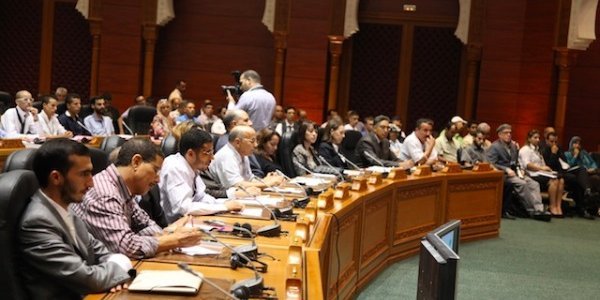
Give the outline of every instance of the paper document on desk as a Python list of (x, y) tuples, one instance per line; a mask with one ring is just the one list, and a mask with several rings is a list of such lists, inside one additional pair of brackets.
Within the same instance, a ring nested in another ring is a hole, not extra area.
[(321, 178), (311, 177), (302, 176), (298, 176), (289, 181), (292, 183), (304, 185), (312, 187), (324, 184), (328, 184), (330, 182)]
[(354, 177), (352, 176), (359, 176), (363, 174), (363, 172), (358, 170), (351, 170), (345, 169), (343, 172), (344, 175), (350, 176)]
[(224, 247), (220, 244), (207, 241), (202, 241), (199, 245), (188, 247), (180, 248), (178, 252), (188, 255), (192, 256), (213, 255), (217, 255), (222, 253)]
[(390, 172), (392, 168), (388, 167), (376, 166), (371, 166), (365, 169), (368, 171), (380, 173), (388, 173)]
[(266, 192), (272, 192), (284, 194), (302, 194), (305, 192), (297, 187), (270, 187), (263, 190)]
[(134, 280), (129, 286), (128, 290), (134, 292), (165, 292), (172, 293), (195, 294), (198, 292), (202, 281), (200, 278), (181, 270), (168, 271), (150, 270), (144, 270), (138, 273)]
[(264, 205), (272, 207), (277, 207), (284, 201), (283, 197), (264, 195), (260, 195), (253, 199), (247, 198), (236, 199), (236, 202), (237, 201), (245, 205), (256, 206), (257, 204), (258, 206), (257, 201), (263, 204)]

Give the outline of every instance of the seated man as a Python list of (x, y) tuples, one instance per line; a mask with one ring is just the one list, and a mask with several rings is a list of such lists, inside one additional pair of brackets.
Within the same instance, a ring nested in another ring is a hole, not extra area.
[(81, 202), (87, 190), (93, 186), (92, 175), (92, 164), (89, 150), (86, 146), (71, 140), (61, 138), (48, 141), (37, 150), (34, 158), (33, 169), (41, 187), (33, 197), (20, 222), (18, 235), (18, 246), (22, 260), (19, 271), (30, 299), (78, 299), (87, 294), (119, 289), (121, 284), (129, 280), (128, 270), (132, 268), (129, 259), (123, 255), (109, 252), (103, 243), (94, 238), (86, 229), (85, 225), (79, 218), (68, 211), (69, 204)]
[(473, 166), (481, 162), (487, 162), (488, 160), (485, 151), (483, 147), (485, 140), (484, 134), (482, 132), (478, 131), (475, 136), (471, 144), (462, 150), (461, 155), (459, 161), (466, 166)]
[(181, 106), (183, 107), (182, 112), (182, 113), (176, 120), (176, 124), (177, 124), (188, 121), (194, 121), (195, 123), (195, 117), (194, 119), (195, 113), (195, 104), (193, 101), (186, 100), (182, 101)]
[[(210, 163), (213, 157), (213, 148), (212, 137), (206, 132), (195, 128), (192, 129), (183, 134), (179, 143), (179, 153), (173, 154), (167, 157), (164, 161), (164, 167), (161, 171), (159, 185), (161, 193), (161, 204), (165, 210), (167, 221), (172, 222), (184, 215), (192, 211), (196, 211), (200, 210), (208, 212), (228, 211), (241, 209), (242, 205), (236, 201), (227, 201), (227, 199), (216, 199), (205, 192), (206, 186), (197, 172), (207, 170)], [(227, 190), (227, 198), (235, 198), (235, 189), (231, 188)]]
[(32, 96), (28, 91), (23, 90), (16, 93), (15, 98), (16, 107), (7, 109), (1, 117), (2, 126), (5, 132), (8, 137), (27, 134), (38, 134), (38, 110), (31, 106), (34, 100)]
[(79, 94), (69, 94), (66, 99), (66, 105), (67, 111), (59, 116), (58, 119), (61, 124), (67, 131), (71, 131), (75, 136), (82, 135), (91, 136), (91, 134), (85, 126), (79, 116), (81, 109), (81, 100)]
[(240, 125), (234, 127), (229, 134), (229, 142), (222, 149), (218, 151), (213, 162), (211, 163), (209, 168), (211, 172), (217, 176), (219, 181), (226, 188), (237, 186), (250, 187), (252, 186), (261, 188), (280, 184), (283, 180), (281, 176), (270, 173), (263, 180), (265, 183), (252, 179), (255, 177), (251, 172), (250, 162), (248, 156), (252, 155), (257, 143), (255, 130), (251, 127), (246, 125)]
[(92, 135), (99, 136), (106, 136), (114, 134), (115, 132), (112, 119), (108, 116), (104, 115), (107, 113), (106, 107), (106, 103), (105, 99), (101, 96), (97, 96), (90, 99), (91, 105), (92, 110), (93, 108), (93, 113), (85, 118), (84, 121), (85, 127), (90, 131)]
[(379, 166), (382, 164), (386, 167), (395, 167), (399, 166), (405, 168), (409, 168), (413, 166), (413, 162), (409, 159), (404, 162), (397, 158), (390, 149), (389, 142), (387, 138), (390, 127), (389, 119), (387, 116), (379, 115), (374, 120), (374, 132), (364, 136), (359, 140), (355, 150), (355, 156), (360, 159), (360, 165), (364, 167), (373, 166)]
[(58, 103), (54, 96), (43, 96), (42, 99), (43, 110), (39, 115), (39, 127), (38, 131), (40, 135), (47, 138), (64, 137), (69, 138), (73, 136), (72, 132), (68, 131), (61, 125), (56, 116), (57, 103)]
[[(512, 127), (508, 124), (502, 124), (497, 128), (498, 138), (487, 151), (488, 160), (498, 169), (505, 173), (505, 185), (509, 185), (518, 195), (518, 197), (524, 207), (534, 219), (545, 221), (550, 221), (550, 213), (545, 211), (542, 201), (539, 184), (529, 177), (523, 174), (518, 174), (518, 147), (512, 140)], [(505, 199), (503, 206), (502, 217), (510, 219), (513, 218), (508, 211), (508, 206), (510, 198), (509, 195)]]
[(439, 136), (435, 141), (435, 149), (438, 154), (438, 160), (444, 162), (458, 162), (457, 155), (458, 149), (461, 148), (460, 144), (454, 138), (458, 131), (455, 123), (449, 122)]
[(120, 252), (131, 258), (139, 258), (152, 257), (158, 252), (197, 244), (203, 235), (198, 231), (191, 231), (183, 227), (188, 218), (183, 218), (165, 229), (170, 234), (161, 234), (162, 228), (152, 221), (146, 212), (142, 210), (134, 199), (136, 195), (145, 195), (158, 181), (158, 176), (163, 160), (161, 151), (148, 139), (140, 138), (133, 138), (124, 143), (118, 153), (116, 162), (94, 176), (94, 187), (86, 195), (83, 202), (71, 206), (71, 210), (85, 222), (89, 231), (97, 238), (104, 242), (111, 251)]
[(433, 120), (422, 118), (417, 120), (415, 130), (409, 135), (408, 135), (404, 141), (400, 159), (405, 160), (412, 160), (415, 164), (420, 165), (424, 164), (427, 165), (434, 165), (437, 161), (437, 152), (435, 149), (435, 139), (430, 135), (433, 127)]

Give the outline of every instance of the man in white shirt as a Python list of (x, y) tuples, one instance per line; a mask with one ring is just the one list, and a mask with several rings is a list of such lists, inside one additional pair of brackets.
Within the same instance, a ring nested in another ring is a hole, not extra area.
[(67, 131), (60, 123), (56, 115), (56, 113), (58, 102), (53, 96), (49, 95), (42, 97), (42, 103), (43, 107), (42, 111), (39, 115), (39, 127), (38, 131), (40, 136), (48, 138), (65, 137), (70, 138), (74, 135), (71, 131)]
[(114, 130), (113, 123), (111, 118), (105, 115), (106, 111), (106, 104), (105, 99), (100, 96), (97, 96), (90, 99), (91, 107), (94, 111), (91, 115), (87, 116), (84, 120), (85, 127), (90, 131), (92, 135), (99, 136), (106, 136), (114, 134)]
[(37, 124), (38, 120), (38, 110), (32, 106), (33, 100), (31, 93), (25, 90), (22, 90), (16, 93), (15, 98), (16, 108), (11, 108), (5, 111), (1, 118), (1, 122), (6, 133), (7, 137), (11, 137), (28, 134), (37, 134), (39, 125)]
[(435, 145), (435, 140), (431, 135), (433, 124), (433, 120), (422, 118), (417, 121), (415, 130), (404, 140), (400, 160), (413, 160), (416, 165), (426, 164), (427, 165), (433, 165), (437, 160), (437, 152), (434, 147)]
[[(206, 187), (198, 172), (206, 170), (213, 159), (213, 148), (212, 137), (207, 132), (193, 128), (182, 135), (179, 144), (179, 152), (165, 158), (160, 175), (159, 185), (161, 196), (161, 205), (164, 209), (167, 220), (170, 223), (193, 211), (200, 211), (204, 213), (238, 210), (243, 207), (239, 202), (226, 199), (216, 199), (205, 192)], [(229, 188), (226, 193), (229, 199), (235, 198), (235, 188)]]
[(268, 174), (263, 180), (266, 184), (253, 179), (254, 177), (252, 173), (248, 156), (252, 155), (254, 150), (257, 145), (256, 132), (253, 128), (245, 125), (238, 125), (231, 130), (228, 143), (220, 150), (219, 150), (209, 168), (211, 173), (216, 175), (223, 186), (227, 188), (234, 186), (253, 187), (262, 187), (278, 185), (283, 181), (282, 177), (273, 173)]

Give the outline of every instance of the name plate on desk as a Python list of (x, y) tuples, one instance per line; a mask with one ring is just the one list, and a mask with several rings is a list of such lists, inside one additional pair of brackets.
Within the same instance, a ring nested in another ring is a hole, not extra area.
[(362, 191), (367, 189), (367, 179), (364, 177), (357, 177), (353, 178), (351, 189), (353, 191)]
[(462, 171), (462, 170), (461, 166), (457, 163), (450, 162), (446, 164), (446, 165), (442, 170), (441, 172), (450, 174), (453, 173), (461, 173)]
[(328, 190), (322, 193), (318, 196), (317, 205), (319, 209), (327, 210), (331, 208), (333, 205), (333, 190), (329, 189)]
[(402, 168), (392, 168), (388, 174), (387, 179), (397, 180), (402, 179), (406, 179), (407, 175), (406, 176), (406, 171)]
[(491, 171), (492, 169), (491, 165), (489, 163), (481, 162), (474, 166), (472, 170), (474, 172), (484, 172)]
[(334, 193), (334, 199), (338, 199), (343, 200), (347, 198), (348, 198), (351, 185), (350, 183), (341, 183), (337, 185), (337, 186)]
[(378, 173), (374, 173), (370, 175), (368, 179), (368, 184), (373, 185), (377, 185), (382, 183), (382, 174)]
[(310, 224), (314, 224), (317, 218), (318, 213), (317, 200), (318, 199), (311, 199), (310, 201), (305, 208), (305, 217), (309, 223)]
[(418, 166), (416, 170), (413, 174), (415, 176), (427, 176), (431, 175), (432, 171), (431, 170), (431, 166), (425, 165), (420, 165), (422, 166)]

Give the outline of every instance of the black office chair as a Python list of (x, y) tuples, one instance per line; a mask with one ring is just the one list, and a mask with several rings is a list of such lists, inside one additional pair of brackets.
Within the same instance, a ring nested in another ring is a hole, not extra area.
[(82, 105), (81, 108), (79, 115), (80, 119), (83, 121), (85, 118), (86, 117), (92, 114), (93, 114), (93, 110), (90, 105), (91, 104), (84, 104), (86, 105)]
[(151, 127), (152, 121), (157, 112), (155, 107), (153, 107), (142, 105), (137, 105), (130, 108), (127, 119), (127, 124), (133, 132), (135, 134), (148, 134)]
[(122, 144), (126, 142), (127, 141), (123, 138), (117, 135), (113, 135), (111, 136), (107, 136), (102, 142), (100, 148), (103, 151), (108, 155), (115, 149), (121, 146)]
[(359, 141), (362, 137), (362, 135), (359, 131), (351, 130), (345, 130), (345, 136), (341, 144), (340, 152), (355, 164), (359, 164), (360, 162), (359, 156), (355, 152), (356, 147)]
[(160, 196), (160, 191), (158, 185), (153, 185), (149, 192), (142, 196), (142, 198), (138, 204), (150, 217), (153, 220), (160, 226), (164, 228), (168, 226), (168, 223), (162, 207), (160, 204), (161, 199)]
[(109, 163), (108, 158), (108, 154), (105, 152), (99, 149), (95, 148), (89, 148), (90, 152), (91, 160), (93, 165), (93, 169), (92, 171), (93, 175), (94, 175), (102, 171), (108, 167)]
[(165, 157), (169, 155), (174, 154), (178, 152), (178, 142), (176, 138), (171, 134), (169, 134), (165, 137), (164, 137), (161, 143), (161, 149)]
[(296, 177), (295, 169), (292, 158), (292, 154), (294, 147), (298, 144), (297, 137), (297, 131), (288, 132), (290, 131), (284, 133), (278, 146), (277, 157), (284, 173), (290, 177)]
[(9, 93), (2, 91), (0, 91), (0, 115), (4, 113), (6, 110), (12, 106), (14, 102), (13, 101), (12, 97)]
[(10, 154), (6, 160), (3, 168), (3, 172), (7, 172), (15, 170), (33, 170), (33, 158), (37, 149), (27, 148), (26, 149), (22, 149), (14, 152)]
[(220, 137), (220, 135), (214, 134), (211, 133), (213, 144), (213, 148), (216, 149), (216, 146), (218, 141)]
[(43, 107), (43, 105), (42, 101), (36, 101), (32, 103), (32, 107), (36, 108), (39, 111), (37, 112), (41, 112)]
[(36, 178), (33, 172), (29, 170), (17, 170), (6, 173), (0, 174), (0, 246), (0, 268), (3, 273), (0, 277), (0, 287), (4, 299), (26, 299), (19, 275), (17, 274), (18, 264), (20, 260), (17, 248), (16, 234), (18, 231), (19, 222), (23, 213), (30, 201), (31, 196), (38, 190), (38, 184)]
[(322, 141), (326, 128), (323, 128), (319, 127), (318, 129), (318, 133), (317, 138), (314, 145), (312, 146), (316, 149), (319, 149), (319, 146)]
[(65, 113), (67, 109), (66, 107), (66, 103), (64, 102), (57, 105), (56, 115), (59, 116), (60, 116), (60, 115)]

